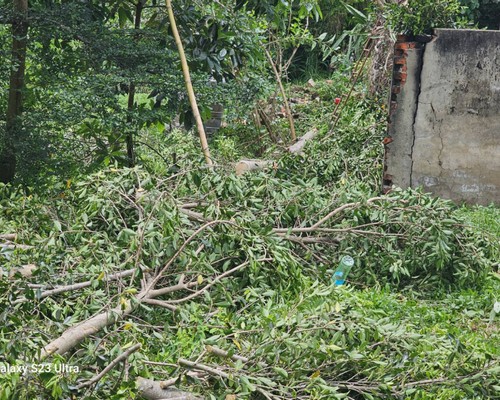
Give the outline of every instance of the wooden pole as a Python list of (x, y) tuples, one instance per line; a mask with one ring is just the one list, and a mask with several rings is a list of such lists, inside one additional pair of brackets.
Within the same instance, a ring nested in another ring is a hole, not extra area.
[(166, 0), (166, 5), (170, 23), (171, 25), (173, 35), (177, 46), (187, 91), (188, 95), (194, 118), (195, 118), (199, 136), (203, 154), (205, 157), (206, 164), (210, 166), (213, 165), (203, 124), (197, 104), (196, 97), (193, 88), (189, 70), (181, 39), (178, 31), (172, 6), (171, 0)]

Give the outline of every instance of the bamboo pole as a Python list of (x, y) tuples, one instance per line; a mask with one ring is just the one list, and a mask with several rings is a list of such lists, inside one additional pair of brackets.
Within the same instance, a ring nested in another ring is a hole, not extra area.
[(170, 23), (171, 25), (172, 31), (177, 47), (181, 62), (182, 69), (188, 95), (193, 114), (196, 121), (199, 136), (203, 154), (205, 158), (206, 164), (210, 166), (213, 165), (203, 124), (199, 111), (195, 95), (193, 88), (189, 70), (181, 39), (178, 31), (172, 6), (171, 0), (166, 0), (166, 5)]

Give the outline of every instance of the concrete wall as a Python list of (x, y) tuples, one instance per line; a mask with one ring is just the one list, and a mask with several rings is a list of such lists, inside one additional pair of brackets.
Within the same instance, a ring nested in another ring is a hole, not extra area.
[(386, 143), (386, 154), (384, 180), (384, 190), (389, 191), (393, 184), (404, 188), (422, 186), (425, 190), (445, 198), (479, 204), (500, 203), (500, 31), (454, 30), (438, 29), (434, 36), (410, 38), (401, 36), (395, 46), (394, 70), (391, 94), (391, 108)]

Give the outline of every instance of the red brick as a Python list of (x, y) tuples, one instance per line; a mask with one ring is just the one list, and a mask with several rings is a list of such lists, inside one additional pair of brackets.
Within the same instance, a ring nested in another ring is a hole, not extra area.
[(405, 50), (412, 49), (416, 48), (417, 43), (415, 42), (403, 42), (401, 43), (396, 43), (395, 45), (395, 49)]
[(397, 80), (404, 82), (405, 82), (407, 77), (407, 73), (405, 72), (395, 72), (394, 75), (394, 79)]

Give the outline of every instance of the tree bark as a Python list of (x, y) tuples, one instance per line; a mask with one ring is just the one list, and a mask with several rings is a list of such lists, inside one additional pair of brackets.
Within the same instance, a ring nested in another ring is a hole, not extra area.
[(181, 39), (178, 31), (172, 6), (171, 0), (166, 0), (166, 5), (171, 26), (172, 31), (178, 50), (187, 91), (193, 114), (196, 121), (199, 136), (203, 154), (207, 165), (212, 166), (213, 162), (211, 158), (202, 119), (198, 108), (195, 94), (193, 88), (189, 70)]
[(63, 354), (73, 348), (89, 336), (98, 332), (104, 328), (124, 318), (137, 308), (145, 294), (141, 292), (136, 297), (137, 301), (135, 302), (128, 300), (123, 304), (112, 309), (93, 316), (87, 320), (72, 327), (63, 332), (63, 334), (48, 344), (42, 349), (40, 357), (42, 361), (53, 354)]
[(22, 113), (23, 98), (22, 94), (24, 87), (25, 67), (27, 43), (28, 24), (27, 20), (28, 0), (13, 0), (13, 7), (14, 14), (12, 22), (12, 63), (10, 77), (9, 94), (7, 111), (6, 116), (6, 126), (2, 152), (0, 156), (0, 182), (8, 183), (13, 179), (16, 169), (16, 159), (15, 144), (18, 139), (18, 134), (20, 127), (20, 123), (19, 118)]
[(137, 384), (139, 391), (140, 395), (144, 398), (148, 400), (201, 400), (201, 398), (194, 395), (190, 393), (175, 389), (169, 388), (164, 382), (166, 381), (156, 381), (140, 377), (137, 377)]

